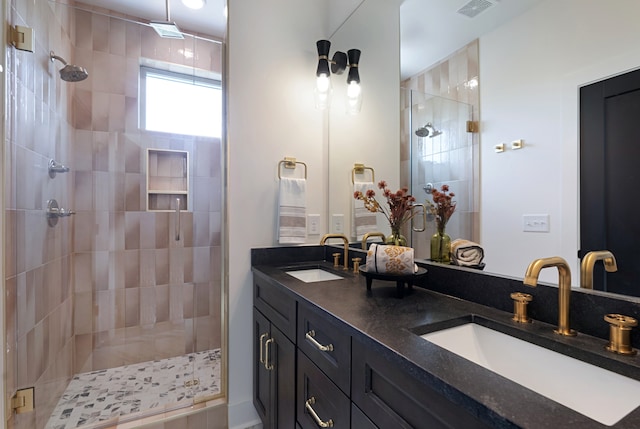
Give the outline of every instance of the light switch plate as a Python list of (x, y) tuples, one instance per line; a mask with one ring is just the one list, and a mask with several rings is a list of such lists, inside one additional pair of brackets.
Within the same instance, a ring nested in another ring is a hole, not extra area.
[(530, 214), (526, 214), (522, 216), (523, 222), (523, 232), (549, 232), (549, 214), (535, 214), (537, 215)]
[(344, 233), (344, 215), (342, 214), (333, 214), (332, 217), (332, 232), (335, 233)]
[(319, 235), (320, 231), (320, 215), (318, 214), (309, 214), (307, 218), (307, 228), (308, 234), (313, 235)]

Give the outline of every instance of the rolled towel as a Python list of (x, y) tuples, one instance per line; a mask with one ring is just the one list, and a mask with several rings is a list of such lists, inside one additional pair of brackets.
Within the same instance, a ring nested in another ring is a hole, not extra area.
[(297, 178), (288, 178), (282, 177), (280, 180), (278, 210), (278, 220), (277, 230), (279, 243), (296, 244), (305, 243), (307, 238), (306, 223), (306, 180)]
[[(375, 212), (372, 212), (365, 208), (363, 201), (353, 199), (352, 226), (351, 231), (352, 235), (358, 241), (362, 240), (365, 234), (370, 232), (374, 232), (378, 230), (377, 225), (377, 217)], [(354, 182), (354, 192), (359, 191), (366, 195), (367, 190), (376, 188), (373, 182)]]
[(410, 247), (387, 245), (382, 245), (374, 243), (369, 248), (367, 254), (366, 267), (366, 271), (381, 274), (395, 274), (402, 275), (417, 273), (418, 268), (414, 261), (414, 249)]
[(477, 243), (463, 239), (455, 239), (451, 244), (452, 259), (455, 264), (461, 266), (475, 266), (480, 265), (484, 257), (484, 249)]

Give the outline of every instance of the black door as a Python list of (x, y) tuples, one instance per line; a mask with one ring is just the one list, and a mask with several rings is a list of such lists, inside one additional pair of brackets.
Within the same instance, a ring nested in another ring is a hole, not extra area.
[(601, 263), (597, 263), (594, 272), (594, 289), (629, 295), (640, 296), (640, 247), (638, 241), (640, 234), (640, 193), (638, 189), (640, 184), (640, 69), (583, 87), (580, 91), (580, 259), (591, 250), (610, 250), (616, 258), (619, 271), (606, 274)]

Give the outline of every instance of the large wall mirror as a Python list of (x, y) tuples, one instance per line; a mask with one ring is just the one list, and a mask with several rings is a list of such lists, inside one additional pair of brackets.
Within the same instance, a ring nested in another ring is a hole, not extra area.
[[(479, 154), (479, 202), (478, 239), (485, 250), (486, 272), (522, 278), (528, 263), (537, 258), (558, 255), (566, 259), (571, 267), (573, 287), (579, 286), (580, 259), (579, 206), (579, 89), (584, 86), (640, 67), (639, 29), (633, 20), (631, 11), (640, 12), (640, 5), (630, 0), (605, 5), (597, 1), (568, 0), (561, 2), (542, 0), (530, 3), (529, 8), (477, 35), (478, 42), (480, 145)], [(334, 143), (334, 138), (348, 133), (343, 119), (335, 119), (333, 111), (329, 118), (330, 155), (329, 160), (330, 177), (342, 174), (341, 183), (329, 182), (329, 218), (340, 209), (348, 214), (348, 208), (334, 200), (335, 195), (344, 195), (350, 183), (348, 166), (353, 155), (344, 155), (352, 146)], [(536, 233), (523, 231), (523, 214), (549, 215), (549, 232)], [(374, 148), (386, 161), (385, 168), (399, 160), (398, 135)], [(431, 63), (415, 67), (411, 76), (402, 75), (403, 80), (427, 69), (446, 57), (446, 55)], [(405, 31), (404, 9), (417, 2), (407, 0), (400, 5), (401, 33)], [(551, 270), (540, 277), (542, 281), (557, 283), (557, 274)], [(410, 60), (405, 56), (418, 55), (402, 48), (401, 65)], [(366, 128), (382, 131), (382, 126), (367, 119)], [(511, 141), (524, 140), (524, 148), (511, 150)], [(393, 104), (387, 110), (389, 117), (400, 118)], [(508, 150), (498, 154), (493, 147), (504, 142)], [(363, 34), (375, 33), (364, 23), (358, 30)], [(426, 26), (440, 19), (432, 12)], [(491, 9), (473, 19), (488, 17)], [(355, 120), (351, 127), (366, 127)], [(376, 180), (389, 177), (376, 172)], [(374, 100), (364, 98), (363, 108)], [(389, 175), (397, 173), (387, 169)]]

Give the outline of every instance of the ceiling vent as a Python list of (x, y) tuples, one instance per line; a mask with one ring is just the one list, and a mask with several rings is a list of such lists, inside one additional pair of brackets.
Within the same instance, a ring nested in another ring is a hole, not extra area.
[(493, 6), (497, 3), (496, 0), (491, 1), (489, 0), (471, 0), (466, 4), (461, 7), (457, 12), (470, 18), (474, 18), (475, 17), (484, 11)]

